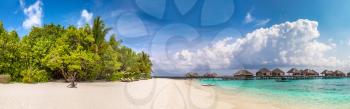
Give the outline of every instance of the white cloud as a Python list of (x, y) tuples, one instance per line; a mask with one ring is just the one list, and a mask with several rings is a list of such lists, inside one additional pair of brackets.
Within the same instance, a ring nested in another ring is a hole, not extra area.
[(317, 41), (320, 35), (317, 29), (318, 25), (318, 22), (305, 19), (301, 19), (294, 22), (287, 22), (280, 24), (274, 25), (268, 28), (261, 28), (247, 34), (243, 38), (239, 38), (235, 40), (231, 37), (218, 41), (212, 45), (201, 48), (193, 51), (187, 50), (183, 50), (174, 54), (171, 65), (180, 70), (192, 70), (202, 66), (208, 67), (212, 69), (238, 68), (250, 66), (256, 67), (267, 66), (265, 65), (274, 66), (329, 66), (329, 67), (338, 65), (339, 61), (334, 57), (329, 57), (325, 54), (335, 47), (334, 45), (324, 43)]
[[(39, 0), (38, 0), (33, 4), (28, 7), (29, 8), (24, 8), (23, 11), (26, 17), (26, 18), (23, 23), (22, 25), (25, 29), (29, 29), (33, 26), (41, 26), (42, 24), (42, 20), (43, 14), (42, 5), (43, 5), (41, 1)], [(24, 6), (24, 1), (21, 0), (20, 2), (21, 6), (25, 7)]]
[(251, 13), (252, 12), (248, 12), (245, 17), (243, 23), (246, 24), (252, 23), (256, 26), (260, 26), (258, 27), (263, 26), (264, 26), (271, 21), (269, 20), (271, 19), (261, 19), (263, 20), (255, 18)]
[(244, 22), (245, 23), (250, 23), (254, 21), (254, 19), (250, 12), (248, 12), (245, 17)]
[(271, 19), (266, 19), (262, 20), (257, 20), (255, 25), (258, 26), (264, 26), (271, 21), (269, 20)]
[(82, 26), (87, 23), (91, 25), (93, 17), (93, 13), (91, 11), (90, 13), (85, 9), (83, 9), (81, 13), (81, 16), (78, 22), (78, 26)]

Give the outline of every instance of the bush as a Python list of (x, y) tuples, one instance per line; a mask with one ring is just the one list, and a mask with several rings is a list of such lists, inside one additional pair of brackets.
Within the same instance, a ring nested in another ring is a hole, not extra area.
[(121, 80), (119, 79), (123, 78), (123, 73), (119, 72), (115, 72), (115, 73), (110, 74), (112, 75), (107, 76), (106, 80), (107, 79), (108, 81), (112, 81)]
[(23, 75), (22, 82), (28, 83), (41, 82), (47, 82), (49, 79), (49, 77), (46, 71), (44, 70), (40, 70), (36, 68), (28, 68), (30, 69), (23, 70), (21, 73), (22, 77)]

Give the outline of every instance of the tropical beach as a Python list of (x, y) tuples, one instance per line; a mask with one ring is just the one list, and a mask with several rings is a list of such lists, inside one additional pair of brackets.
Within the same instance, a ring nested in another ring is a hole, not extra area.
[[(44, 108), (48, 109), (59, 108), (77, 108), (92, 109), (96, 108), (105, 109), (112, 109), (116, 107), (123, 108), (140, 108), (144, 109), (159, 108), (177, 108), (181, 107), (186, 108), (207, 108), (230, 109), (270, 109), (277, 108), (278, 105), (274, 106), (271, 102), (268, 104), (262, 101), (257, 101), (254, 97), (242, 95), (244, 93), (234, 94), (235, 92), (229, 92), (222, 89), (201, 86), (194, 81), (188, 80), (160, 79), (155, 79), (153, 80), (140, 81), (133, 83), (125, 83), (115, 82), (107, 83), (103, 82), (87, 83), (79, 83), (79, 88), (75, 89), (70, 89), (64, 88), (66, 84), (54, 82), (35, 84), (12, 84), (0, 85), (1, 90), (0, 93), (1, 100), (0, 102), (3, 109), (7, 108), (16, 109), (31, 109)], [(141, 92), (135, 90), (145, 90)]]
[(247, 98), (238, 94), (234, 94), (222, 93), (222, 90), (212, 87), (205, 87), (200, 85), (197, 80), (187, 80), (165, 79), (152, 79), (150, 80), (143, 80), (129, 83), (121, 82), (105, 82), (83, 83), (78, 83), (78, 88), (66, 88), (66, 83), (57, 82), (53, 82), (33, 84), (23, 84), (19, 83), (7, 84), (0, 84), (0, 101), (1, 109), (36, 109), (40, 108), (51, 109), (61, 108), (76, 109), (113, 109), (117, 108), (140, 109), (189, 108), (207, 108), (230, 109), (244, 109), (248, 108), (253, 109), (270, 109), (274, 106), (256, 101), (251, 98)]
[(350, 22), (350, 0), (331, 1), (327, 0), (308, 1), (300, 0), (147, 0), (0, 0), (0, 109), (165, 109), (169, 108), (174, 109), (350, 109)]
[[(349, 86), (348, 88), (349, 79), (318, 80), (298, 80), (287, 83), (282, 83), (271, 80), (219, 80), (207, 79), (197, 80), (167, 79), (157, 78), (159, 79), (142, 80), (129, 83), (123, 82), (108, 82), (78, 83), (79, 88), (66, 88), (66, 83), (58, 82), (53, 82), (33, 84), (11, 83), (13, 84), (0, 84), (0, 98), (1, 109), (36, 109), (40, 108), (51, 109), (58, 108), (87, 109), (113, 109), (117, 108), (140, 109), (179, 108), (204, 108), (227, 109), (295, 109), (299, 108), (316, 109), (344, 109), (350, 105), (346, 102), (350, 99)], [(201, 86), (206, 83), (215, 84), (215, 87)]]

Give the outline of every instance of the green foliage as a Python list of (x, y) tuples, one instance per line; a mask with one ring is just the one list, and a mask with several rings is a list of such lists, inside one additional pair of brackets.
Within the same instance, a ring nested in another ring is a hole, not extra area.
[(117, 72), (120, 68), (121, 64), (118, 60), (119, 53), (114, 51), (112, 47), (113, 46), (107, 46), (107, 47), (104, 51), (104, 52), (101, 56), (101, 66), (102, 64), (101, 73), (101, 77), (106, 78), (111, 78), (111, 76)]
[(123, 74), (124, 73), (119, 72), (115, 72), (113, 73), (109, 76), (106, 78), (106, 79), (110, 81), (114, 81), (119, 80), (124, 77)]
[(28, 83), (41, 82), (47, 82), (49, 79), (49, 77), (46, 71), (44, 70), (40, 70), (37, 68), (28, 68), (30, 69), (23, 70), (21, 73), (22, 77), (23, 75), (22, 82)]
[(185, 74), (185, 77), (188, 78), (195, 78), (199, 76), (198, 73), (193, 72), (189, 72)]
[(101, 45), (101, 44), (104, 40), (104, 39), (107, 34), (111, 29), (112, 28), (106, 28), (104, 23), (101, 19), (100, 17), (96, 17), (98, 18), (94, 19), (93, 23), (92, 32), (97, 45)]
[(43, 59), (43, 61), (47, 67), (54, 71), (57, 71), (66, 79), (73, 76), (76, 78), (75, 76), (78, 75), (78, 79), (83, 80), (92, 80), (96, 79), (96, 72), (84, 72), (84, 68), (85, 70), (92, 66), (98, 58), (94, 57), (93, 53), (86, 50), (85, 49), (82, 45), (82, 44), (87, 43), (89, 43), (89, 40), (83, 40), (90, 36), (88, 35), (90, 34), (84, 34), (81, 29), (77, 29), (73, 27), (69, 27), (67, 31), (62, 37), (58, 38), (54, 46), (50, 51), (48, 55)]
[[(18, 67), (20, 66), (20, 63), (17, 63), (19, 59), (17, 58), (19, 57), (18, 52), (19, 42), (19, 38), (16, 32), (15, 31), (9, 32), (6, 31), (3, 27), (2, 23), (0, 21), (0, 74), (9, 74), (13, 77), (18, 77), (20, 76)], [(15, 80), (16, 80), (16, 78), (12, 79)]]
[(140, 74), (141, 76), (140, 77), (144, 79), (148, 79), (151, 78), (151, 74), (150, 74), (152, 70), (151, 68), (152, 66), (151, 59), (150, 61), (149, 55), (142, 51), (142, 52), (138, 54), (138, 58), (137, 61), (138, 67), (136, 67), (141, 74)]
[(122, 64), (121, 67), (121, 69), (119, 70), (129, 72), (135, 72), (139, 70), (137, 69), (135, 69), (137, 65), (136, 60), (137, 62), (137, 54), (129, 48), (124, 46), (122, 46), (119, 52), (121, 53), (121, 57), (120, 55), (119, 60)]
[(122, 78), (143, 79), (150, 78), (152, 65), (149, 59), (149, 55), (144, 52), (138, 53), (125, 46), (121, 45), (121, 41), (116, 40), (116, 36), (112, 35), (108, 41), (104, 40), (111, 28), (106, 27), (100, 17), (96, 17), (92, 26), (88, 25), (79, 28), (72, 26), (65, 28), (59, 25), (49, 24), (42, 27), (33, 27), (29, 34), (20, 39), (16, 31), (7, 32), (0, 21), (0, 74), (10, 74), (13, 81), (30, 82), (44, 82), (53, 79), (65, 79), (67, 80), (73, 78), (79, 81), (92, 81), (98, 79), (113, 81), (116, 80), (121, 80)]

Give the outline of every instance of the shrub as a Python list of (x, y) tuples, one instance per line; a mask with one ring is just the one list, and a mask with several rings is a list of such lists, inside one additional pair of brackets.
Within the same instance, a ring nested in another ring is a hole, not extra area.
[(46, 71), (44, 70), (40, 70), (36, 68), (28, 68), (30, 69), (23, 70), (21, 73), (22, 77), (23, 75), (22, 82), (28, 83), (39, 82), (47, 82), (49, 79), (49, 77)]
[(124, 74), (123, 76), (123, 73), (119, 72), (115, 72), (115, 73), (110, 74), (112, 75), (107, 76), (106, 80), (107, 79), (108, 81), (112, 81), (121, 80), (119, 79), (123, 78)]

